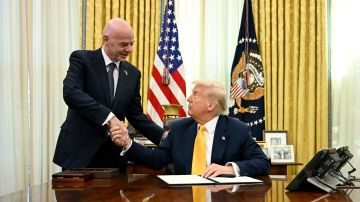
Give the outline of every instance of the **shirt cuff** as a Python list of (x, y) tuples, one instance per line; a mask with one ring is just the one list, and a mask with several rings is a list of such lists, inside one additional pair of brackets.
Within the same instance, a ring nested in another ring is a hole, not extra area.
[(234, 193), (235, 192), (239, 189), (240, 185), (241, 184), (234, 184), (232, 189), (230, 193)]
[(122, 152), (121, 150), (120, 156), (124, 156), (128, 150), (129, 150), (132, 145), (132, 139), (130, 139), (130, 143), (128, 147), (128, 148), (123, 147)]
[(236, 163), (232, 162), (229, 162), (224, 165), (226, 166), (232, 166), (233, 169), (236, 176), (237, 177), (241, 176), (240, 175), (240, 169)]
[(109, 122), (111, 118), (115, 116), (112, 112), (110, 112), (106, 119), (103, 123), (102, 126), (103, 126)]

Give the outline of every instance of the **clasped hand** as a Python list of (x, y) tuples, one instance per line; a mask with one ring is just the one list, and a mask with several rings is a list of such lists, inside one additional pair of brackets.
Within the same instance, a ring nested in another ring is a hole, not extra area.
[(126, 127), (124, 122), (119, 120), (116, 116), (112, 117), (108, 123), (109, 130), (111, 137), (112, 141), (117, 145), (122, 147), (127, 148), (130, 143), (130, 138), (128, 134), (128, 131)]

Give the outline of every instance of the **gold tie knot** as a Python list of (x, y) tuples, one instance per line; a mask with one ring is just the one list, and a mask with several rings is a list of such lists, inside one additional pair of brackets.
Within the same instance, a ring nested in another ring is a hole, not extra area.
[(200, 125), (199, 128), (200, 133), (203, 134), (205, 134), (203, 133), (207, 130), (206, 129), (205, 125)]

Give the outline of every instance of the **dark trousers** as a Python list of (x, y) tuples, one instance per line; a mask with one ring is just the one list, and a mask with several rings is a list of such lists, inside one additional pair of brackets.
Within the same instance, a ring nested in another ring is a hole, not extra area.
[(120, 155), (122, 148), (117, 146), (112, 142), (110, 137), (108, 137), (104, 143), (103, 143), (95, 154), (91, 161), (88, 165), (87, 167), (90, 168), (119, 168), (119, 173), (121, 174), (126, 173), (127, 161), (122, 157)]

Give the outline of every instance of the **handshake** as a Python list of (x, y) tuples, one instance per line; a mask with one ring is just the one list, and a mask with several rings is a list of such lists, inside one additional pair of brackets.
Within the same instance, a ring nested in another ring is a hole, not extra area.
[(112, 141), (118, 146), (124, 147), (126, 149), (128, 148), (131, 142), (131, 140), (129, 136), (128, 131), (126, 127), (124, 122), (119, 120), (116, 116), (113, 116), (109, 121), (107, 124), (108, 126), (111, 138)]

